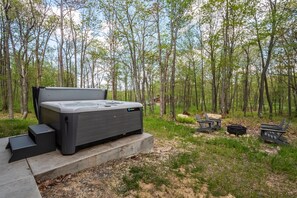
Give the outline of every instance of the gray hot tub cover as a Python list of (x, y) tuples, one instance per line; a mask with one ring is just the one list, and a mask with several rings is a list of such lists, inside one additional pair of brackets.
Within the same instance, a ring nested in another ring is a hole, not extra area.
[(122, 109), (126, 109), (141, 108), (143, 104), (136, 102), (115, 101), (109, 100), (77, 100), (75, 101), (58, 101), (42, 102), (40, 105), (41, 107), (49, 109), (56, 112), (63, 113), (78, 113), (87, 112), (98, 111), (111, 110)]

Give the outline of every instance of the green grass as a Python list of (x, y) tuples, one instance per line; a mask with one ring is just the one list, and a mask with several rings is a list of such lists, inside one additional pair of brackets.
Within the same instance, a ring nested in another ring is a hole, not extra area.
[(295, 147), (291, 146), (283, 146), (279, 152), (279, 154), (273, 157), (271, 161), (271, 167), (274, 172), (279, 173), (284, 173), (288, 175), (289, 179), (294, 180), (292, 181), (297, 181), (297, 150), (295, 145)]
[(144, 130), (148, 132), (152, 133), (156, 136), (162, 138), (167, 138), (171, 139), (175, 137), (181, 137), (183, 138), (192, 136), (192, 135), (195, 131), (195, 129), (192, 129), (188, 127), (181, 125), (177, 125), (175, 122), (162, 119), (161, 119), (157, 116), (148, 116), (144, 118)]
[(234, 150), (241, 153), (248, 152), (249, 150), (249, 148), (241, 143), (241, 142), (236, 139), (231, 139), (223, 137), (218, 137), (220, 138), (216, 138), (206, 141), (207, 144), (214, 145), (224, 150), (228, 149), (233, 151)]
[(197, 154), (198, 153), (181, 153), (179, 154), (173, 158), (171, 159), (170, 163), (170, 167), (174, 169), (177, 169), (181, 167), (182, 166), (188, 165), (194, 162), (195, 158)]
[[(200, 165), (205, 167), (205, 171), (197, 175), (200, 179), (201, 177), (205, 178), (210, 190), (214, 196), (223, 196), (229, 193), (236, 196), (243, 197), (248, 197), (251, 189), (247, 186), (253, 185), (256, 178), (264, 178), (263, 177), (265, 171), (266, 173), (266, 167), (265, 163), (261, 162), (254, 162), (249, 160), (249, 154), (251, 150), (240, 142), (236, 140), (230, 139), (230, 141), (225, 138), (217, 138), (211, 141), (207, 141), (204, 147), (198, 147), (197, 151), (199, 150), (204, 155), (198, 160)], [(261, 188), (261, 185), (257, 185), (257, 187)], [(220, 140), (222, 140), (220, 144)], [(258, 183), (259, 179), (257, 179)]]
[(169, 185), (169, 181), (165, 176), (164, 171), (163, 173), (159, 170), (161, 172), (157, 172), (157, 167), (153, 166), (147, 166), (139, 167), (133, 166), (135, 167), (131, 167), (131, 168), (128, 175), (124, 175), (122, 179), (124, 184), (122, 188), (120, 191), (121, 193), (125, 193), (131, 190), (136, 190), (140, 188), (139, 183), (141, 180), (145, 183), (150, 183), (154, 184), (156, 188), (157, 188), (164, 184), (165, 185)]
[(0, 138), (9, 136), (13, 136), (21, 134), (27, 133), (28, 126), (33, 124), (37, 124), (37, 120), (36, 119), (32, 117), (28, 117), (28, 118), (24, 120), (19, 118), (13, 119), (15, 120), (4, 119), (0, 119)]
[[(192, 144), (188, 152), (184, 152), (170, 158), (167, 162), (162, 164), (162, 170), (168, 170), (167, 175), (174, 174), (179, 178), (190, 177), (196, 179), (197, 181), (193, 189), (197, 190), (204, 183), (208, 184), (210, 192), (215, 196), (223, 196), (230, 193), (237, 197), (297, 197), (296, 191), (292, 193), (297, 180), (297, 144), (293, 142), (290, 146), (280, 146), (280, 150), (278, 154), (270, 155), (262, 151), (263, 147), (272, 149), (276, 149), (276, 145), (263, 143), (258, 137), (240, 137), (232, 138), (224, 136), (224, 133), (219, 133), (213, 138), (205, 138), (205, 136), (193, 138), (194, 129), (184, 126), (178, 125), (171, 121), (165, 120), (155, 116), (144, 117), (144, 123), (145, 131), (152, 133), (155, 137), (171, 139), (176, 138), (180, 140), (182, 148), (187, 148), (187, 145)], [(252, 118), (238, 118), (228, 118), (222, 122), (226, 122), (241, 123), (249, 127), (257, 129), (264, 119)], [(181, 167), (186, 171), (186, 175), (178, 171)], [(268, 180), (272, 180), (273, 185), (268, 185)], [(291, 128), (297, 128), (293, 122)]]

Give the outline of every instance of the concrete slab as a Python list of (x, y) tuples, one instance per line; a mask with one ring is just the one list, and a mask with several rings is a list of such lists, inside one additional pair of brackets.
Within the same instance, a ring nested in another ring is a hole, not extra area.
[(52, 178), (70, 173), (74, 173), (106, 162), (112, 160), (124, 158), (141, 153), (145, 153), (150, 152), (153, 147), (153, 142), (154, 140), (152, 135), (145, 133), (143, 134), (133, 135), (114, 141), (84, 149), (73, 155), (68, 156), (64, 156), (57, 150), (53, 152), (25, 159), (10, 163), (7, 162), (11, 156), (10, 150), (5, 149), (8, 142), (8, 138), (4, 138), (0, 139), (0, 198), (5, 198), (9, 197), (18, 198), (28, 197), (41, 198), (41, 196), (34, 178), (34, 175), (37, 180), (42, 180)]
[(10, 155), (9, 149), (7, 152), (5, 151), (0, 152), (0, 176), (1, 174), (0, 181), (0, 185), (1, 185), (15, 181), (29, 176), (32, 176), (32, 174), (28, 165), (25, 159), (18, 161), (10, 163), (8, 163), (8, 161), (10, 157), (11, 153)]
[(35, 180), (33, 176), (28, 176), (30, 177), (21, 178), (23, 179), (13, 181), (13, 182), (2, 185), (0, 185), (0, 198), (41, 198), (41, 196), (37, 186)]
[(0, 176), (1, 174), (0, 181), (0, 185), (1, 185), (12, 182), (13, 181), (21, 179), (26, 177), (32, 175), (32, 174), (28, 165), (26, 159), (20, 160), (16, 162), (11, 163), (7, 163), (11, 156), (11, 153), (9, 149), (5, 149), (6, 146), (8, 142), (8, 138), (1, 138), (0, 141)]
[(153, 147), (153, 142), (154, 140), (152, 135), (145, 133), (126, 137), (121, 139), (88, 148), (81, 150), (75, 154), (67, 156), (63, 156), (58, 150), (56, 151), (33, 157), (27, 159), (29, 165), (33, 174), (37, 180), (42, 180), (54, 178), (58, 176), (63, 175), (70, 173), (75, 173), (82, 170), (99, 165), (108, 161), (117, 159), (124, 158), (141, 153), (145, 153), (150, 152)]
[(0, 151), (5, 151), (6, 149), (5, 148), (8, 143), (8, 139), (10, 138), (7, 137), (5, 138), (0, 138)]
[(0, 176), (1, 174), (0, 181), (0, 198), (5, 197), (13, 197), (17, 198), (28, 197), (41, 197), (32, 173), (26, 160), (27, 159), (16, 161), (17, 162), (7, 163), (11, 156), (11, 154), (9, 150), (5, 148), (8, 142), (8, 138), (0, 138)]

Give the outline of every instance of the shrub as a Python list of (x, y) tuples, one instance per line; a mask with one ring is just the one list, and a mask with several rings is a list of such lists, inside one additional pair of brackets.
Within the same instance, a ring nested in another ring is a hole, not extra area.
[(196, 120), (194, 118), (186, 116), (179, 116), (179, 115), (176, 117), (176, 121), (180, 123), (187, 123), (192, 124), (196, 123)]

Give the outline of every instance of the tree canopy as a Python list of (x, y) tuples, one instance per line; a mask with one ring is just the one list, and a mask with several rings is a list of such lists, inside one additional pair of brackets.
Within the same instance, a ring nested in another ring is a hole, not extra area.
[(20, 111), (25, 119), (30, 108), (31, 86), (63, 86), (89, 88), (94, 87), (107, 88), (111, 93), (111, 98), (115, 100), (135, 100), (144, 104), (145, 113), (155, 111), (155, 102), (160, 100), (160, 117), (168, 113), (175, 120), (176, 108), (187, 113), (188, 110), (217, 112), (226, 115), (233, 111), (242, 111), (245, 115), (250, 112), (262, 117), (265, 113), (271, 117), (276, 114), (284, 114), (290, 117), (297, 116), (297, 80), (296, 76), (297, 56), (297, 2), (293, 0), (237, 0), (204, 0), (158, 0), (148, 1), (140, 0), (106, 1), (82, 0), (1, 0), (0, 5), (1, 14), (0, 27), (0, 77), (1, 97), (0, 102), (2, 111), (8, 111), (11, 119), (15, 111)]

